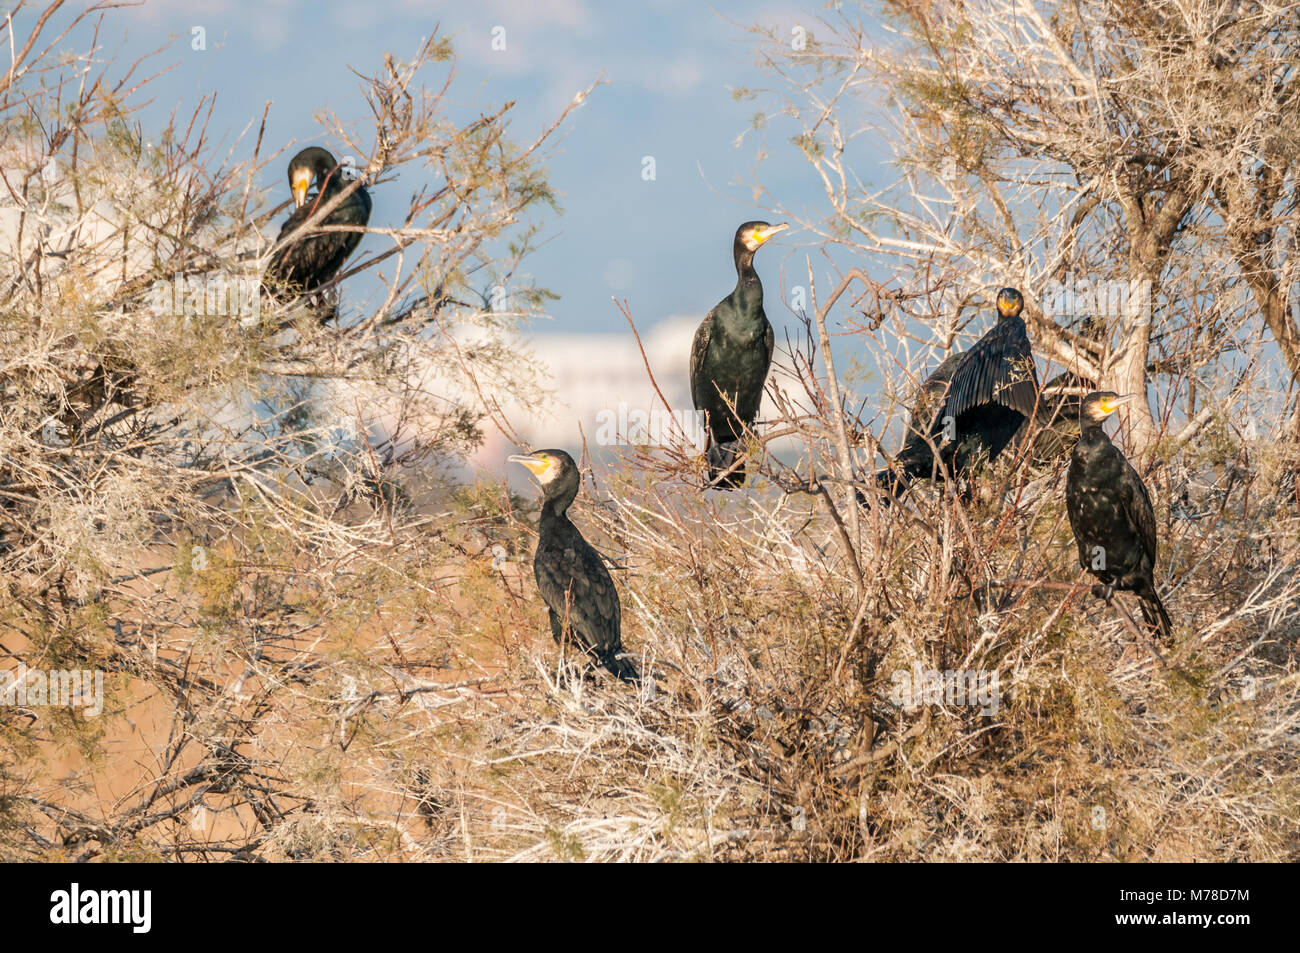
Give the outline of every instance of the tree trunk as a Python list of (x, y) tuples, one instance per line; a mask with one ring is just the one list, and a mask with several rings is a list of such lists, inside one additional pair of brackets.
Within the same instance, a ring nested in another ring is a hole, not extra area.
[(1151, 330), (1152, 304), (1152, 281), (1144, 276), (1130, 278), (1128, 294), (1122, 319), (1123, 339), (1115, 361), (1103, 376), (1100, 386), (1120, 393), (1141, 395), (1141, 400), (1124, 406), (1124, 429), (1130, 455), (1137, 460), (1144, 460), (1153, 450), (1158, 431), (1147, 398), (1147, 375)]

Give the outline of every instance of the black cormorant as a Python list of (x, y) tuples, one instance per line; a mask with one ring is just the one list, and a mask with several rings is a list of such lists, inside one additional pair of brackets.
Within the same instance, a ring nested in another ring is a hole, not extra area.
[(539, 521), (539, 539), (533, 562), (536, 584), (548, 608), (552, 633), (558, 645), (575, 645), (623, 681), (636, 683), (639, 676), (630, 661), (618, 657), (622, 650), (620, 604), (616, 588), (600, 554), (585, 539), (566, 513), (579, 492), (580, 472), (572, 457), (563, 450), (549, 449), (507, 458), (528, 468), (540, 482), (543, 493)]
[(710, 440), (706, 453), (710, 484), (721, 490), (743, 486), (746, 476), (743, 466), (724, 476), (739, 458), (744, 432), (757, 416), (774, 349), (774, 331), (764, 312), (762, 285), (752, 263), (757, 249), (788, 225), (753, 221), (742, 224), (736, 231), (732, 250), (738, 279), (732, 292), (709, 312), (695, 333), (690, 360), (690, 382), (694, 408), (705, 413)]
[[(331, 153), (321, 147), (309, 147), (298, 153), (289, 163), (288, 176), (296, 209), (284, 224), (277, 239), (278, 247), (264, 273), (263, 284), (271, 294), (291, 301), (315, 291), (334, 277), (362, 239), (362, 232), (331, 232), (305, 235), (287, 244), (281, 244), (325, 203), (332, 199), (346, 187), (340, 167)], [(372, 207), (371, 197), (363, 186), (358, 186), (337, 208), (320, 221), (321, 225), (366, 227)], [(314, 181), (317, 189), (314, 199), (308, 200), (308, 191)]]
[(1171, 622), (1155, 588), (1153, 573), (1157, 555), (1156, 521), (1150, 498), (1139, 474), (1104, 432), (1103, 422), (1110, 414), (1136, 396), (1094, 391), (1083, 400), (1080, 414), (1081, 436), (1072, 453), (1066, 484), (1066, 502), (1070, 522), (1077, 545), (1080, 565), (1101, 581), (1092, 590), (1096, 596), (1109, 602), (1114, 590), (1134, 592), (1140, 599), (1143, 618), (1167, 642), (1172, 641)]
[[(900, 496), (914, 479), (929, 479), (933, 475), (959, 476), (978, 464), (993, 461), (1034, 415), (1039, 388), (1029, 339), (1022, 316), (1023, 298), (1017, 289), (1004, 287), (997, 295), (998, 322), (968, 351), (949, 355), (922, 385), (910, 419), (903, 447), (896, 458), (897, 468), (878, 471), (876, 483), (894, 498)], [(936, 462), (932, 446), (940, 451)]]

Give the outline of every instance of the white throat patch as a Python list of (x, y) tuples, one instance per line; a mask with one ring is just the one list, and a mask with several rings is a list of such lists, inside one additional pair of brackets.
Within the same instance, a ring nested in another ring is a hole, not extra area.
[(561, 469), (559, 461), (554, 458), (549, 458), (546, 468), (536, 475), (537, 479), (544, 485), (551, 483), (558, 477)]

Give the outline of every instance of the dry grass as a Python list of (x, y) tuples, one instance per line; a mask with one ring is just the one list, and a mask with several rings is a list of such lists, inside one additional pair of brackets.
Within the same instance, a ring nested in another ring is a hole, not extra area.
[[(926, 547), (900, 531), (887, 540), (877, 598), (895, 608), (869, 620), (837, 682), (835, 673), (855, 612), (854, 589), (814, 518), (770, 494), (704, 502), (685, 487), (678, 492), (620, 487), (607, 509), (583, 513), (629, 561), (623, 580), (627, 641), (657, 678), (652, 698), (608, 685), (558, 688), (539, 664), (519, 675), (533, 685), (533, 705), (474, 724), (458, 763), (450, 823), (460, 832), (444, 856), (485, 858), (1007, 860), (1279, 860), (1295, 858), (1300, 711), (1296, 667), (1296, 522), (1293, 508), (1201, 523), (1173, 522), (1170, 596), (1180, 640), (1166, 667), (1139, 645), (1115, 612), (1080, 594), (1040, 589), (998, 590), (983, 608), (954, 595), (964, 584), (926, 568)], [(1000, 568), (1030, 564), (1047, 579), (1074, 580), (1074, 556), (1055, 491), (1009, 519), (1018, 525), (978, 558)], [(931, 668), (998, 671), (1002, 709), (991, 717), (969, 706), (931, 706), (910, 712), (891, 701), (892, 675), (918, 661)], [(971, 514), (976, 546), (994, 532), (1004, 514)], [(1265, 534), (1273, 551), (1246, 564), (1231, 557)], [(1224, 516), (1240, 504), (1226, 498)]]
[[(140, 581), (131, 598), (81, 610), (33, 641), (26, 658), (47, 660), (69, 645), (120, 667), (106, 719), (58, 731), (42, 721), (37, 756), (6, 799), (8, 856), (261, 856), (274, 859), (537, 860), (816, 859), (935, 860), (1284, 860), (1296, 858), (1300, 681), (1297, 677), (1297, 516), (1289, 485), (1252, 484), (1192, 499), (1201, 520), (1172, 519), (1161, 505), (1165, 587), (1179, 643), (1162, 664), (1139, 642), (1117, 608), (1099, 604), (1079, 585), (1057, 474), (1042, 477), (1015, 506), (983, 504), (968, 510), (934, 492), (916, 494), (915, 508), (867, 515), (862, 565), (879, 567), (862, 595), (818, 495), (781, 493), (768, 481), (726, 497), (636, 469), (640, 453), (586, 486), (575, 518), (618, 565), (627, 645), (654, 682), (639, 692), (600, 676), (564, 682), (530, 576), (532, 505), (484, 485), (416, 505), (427, 515), (394, 524), (395, 539), (344, 547), (289, 539), (273, 527), (213, 546), (207, 569), (190, 570), (186, 544), (153, 558), (176, 569)], [(1001, 690), (997, 714), (955, 703), (908, 708), (893, 695), (895, 674), (913, 667), (997, 672)], [(191, 764), (211, 768), (247, 758), (228, 790), (212, 773), (171, 788)], [(36, 767), (76, 739), (88, 752), (67, 775)], [(1010, 577), (1056, 585), (981, 586)], [(1277, 451), (1256, 447), (1262, 470), (1270, 468)], [(137, 724), (152, 705), (153, 733)], [(195, 803), (211, 814), (194, 827)], [(1215, 463), (1197, 469), (1212, 484)]]
[[(303, 573), (256, 609), (244, 598), (224, 625), (281, 615), (285, 629), (312, 628), (289, 641), (269, 638), (242, 690), (276, 714), (259, 718), (263, 764), (274, 767), (283, 817), (257, 838), (255, 852), (270, 858), (543, 860), (806, 859), (947, 860), (1279, 860), (1295, 858), (1300, 703), (1296, 673), (1295, 517), (1257, 492), (1247, 520), (1229, 495), (1218, 517), (1172, 523), (1169, 597), (1180, 641), (1166, 668), (1140, 647), (1115, 611), (1059, 589), (993, 590), (991, 606), (959, 598), (962, 573), (935, 576), (926, 562), (943, 556), (907, 529), (886, 536), (878, 598), (895, 608), (869, 620), (834, 678), (856, 608), (854, 586), (814, 510), (768, 489), (720, 500), (656, 480), (637, 487), (623, 470), (603, 505), (581, 505), (578, 518), (621, 563), (627, 642), (656, 683), (639, 693), (603, 677), (564, 684), (526, 568), (528, 520), (471, 510), (439, 519), (439, 537), (412, 527), (408, 544)], [(972, 512), (973, 548), (1015, 523), (979, 560), (1066, 583), (1074, 578), (1073, 548), (1061, 530), (1059, 493), (1047, 492), (1017, 513)], [(994, 717), (960, 704), (908, 711), (891, 700), (892, 675), (918, 661), (928, 667), (998, 671), (1002, 705)], [(238, 797), (207, 798), (217, 817), (245, 815), (243, 837), (260, 828)], [(235, 589), (265, 592), (266, 577), (246, 566)], [(491, 539), (525, 560), (492, 568)], [(1235, 557), (1263, 533), (1273, 542), (1251, 561)], [(205, 857), (205, 839), (185, 830), (185, 851)]]

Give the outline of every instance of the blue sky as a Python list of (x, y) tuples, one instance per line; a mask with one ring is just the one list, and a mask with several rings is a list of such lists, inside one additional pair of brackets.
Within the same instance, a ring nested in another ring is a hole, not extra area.
[[(516, 99), (512, 133), (521, 140), (542, 131), (577, 91), (602, 76), (606, 82), (566, 124), (564, 140), (550, 157), (551, 182), (561, 195), (563, 214), (548, 221), (548, 244), (529, 261), (536, 279), (562, 296), (536, 330), (624, 333), (626, 325), (609, 297), (627, 298), (640, 325), (675, 315), (702, 315), (728, 291), (735, 277), (729, 260), (732, 233), (740, 221), (767, 216), (754, 204), (757, 154), (767, 152), (758, 177), (791, 208), (815, 209), (822, 203), (820, 185), (788, 141), (792, 128), (778, 120), (756, 134), (749, 129), (757, 104), (733, 99), (733, 88), (772, 85), (757, 65), (751, 23), (775, 26), (788, 36), (794, 23), (812, 23), (822, 6), (719, 2), (712, 5), (666, 0), (605, 4), (582, 0), (451, 2), (408, 0), (370, 4), (324, 0), (164, 0), (109, 14), (103, 40), (106, 54), (132, 55), (176, 40), (155, 63), (176, 65), (154, 89), (155, 103), (139, 116), (146, 129), (160, 127), (173, 106), (186, 113), (204, 92), (219, 95), (211, 129), (229, 145), (270, 99), (267, 141), (331, 144), (312, 117), (322, 107), (362, 122), (368, 114), (349, 65), (364, 73), (378, 69), (385, 51), (408, 58), (435, 26), (453, 38), (460, 61), (454, 97), (469, 111)], [(779, 327), (789, 316), (775, 301), (781, 266), (795, 267), (803, 259), (797, 233), (782, 236), (758, 263), (768, 288), (768, 313)], [(374, 189), (376, 225), (403, 213), (410, 188), (399, 181)], [(656, 180), (647, 182), (640, 176), (645, 155), (655, 158)], [(268, 171), (266, 188), (285, 190), (279, 165)], [(191, 50), (191, 30), (204, 28), (207, 49)], [(505, 27), (506, 50), (492, 50), (493, 27)], [(252, 138), (240, 146), (241, 157), (252, 150)]]

